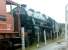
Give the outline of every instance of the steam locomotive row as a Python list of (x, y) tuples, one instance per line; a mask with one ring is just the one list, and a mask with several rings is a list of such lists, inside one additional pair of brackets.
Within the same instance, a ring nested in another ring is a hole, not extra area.
[[(47, 39), (53, 38), (52, 39), (56, 37), (55, 34), (57, 35), (58, 32), (59, 34), (59, 23), (58, 23), (53, 19), (51, 17), (44, 15), (46, 14), (41, 14), (41, 12), (37, 11), (33, 10), (35, 9), (30, 9), (26, 10), (26, 5), (24, 4), (22, 5), (17, 7), (13, 9), (13, 15), (16, 19), (17, 14), (19, 14), (20, 18), (21, 28), (24, 27), (25, 29), (25, 44), (27, 44), (26, 46), (33, 43), (34, 41), (37, 42), (37, 35), (38, 31), (39, 33), (40, 38), (39, 36), (40, 40), (40, 41), (44, 41), (44, 33), (43, 35), (45, 29), (46, 32), (46, 35)], [(19, 8), (19, 12), (18, 10)], [(47, 19), (47, 17), (48, 17), (48, 18)], [(28, 44), (28, 43), (29, 43), (30, 44)]]
[[(26, 46), (33, 44), (34, 42), (38, 42), (38, 37), (40, 41), (44, 41), (44, 30), (46, 33), (46, 38), (48, 39), (52, 38), (53, 39), (57, 36), (55, 36), (58, 32), (59, 34), (59, 27), (58, 29), (59, 24), (60, 23), (58, 23), (53, 19), (50, 17), (46, 15), (41, 13), (41, 12), (33, 10), (34, 9), (27, 9), (26, 11), (26, 5), (24, 4), (20, 5), (16, 3), (9, 0), (0, 0), (0, 9), (1, 7), (0, 12), (0, 49), (3, 50), (11, 50), (9, 48), (13, 49), (12, 48), (22, 45), (21, 44), (21, 28), (24, 27), (25, 31), (24, 29), (25, 37), (25, 45), (26, 43), (25, 47)], [(15, 8), (10, 10), (12, 11), (9, 13), (6, 12), (6, 4), (18, 6)]]

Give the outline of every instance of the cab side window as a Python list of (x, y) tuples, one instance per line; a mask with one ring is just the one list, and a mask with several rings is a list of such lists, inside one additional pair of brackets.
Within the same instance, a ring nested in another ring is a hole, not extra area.
[(0, 16), (0, 21), (6, 21), (6, 17), (4, 16)]

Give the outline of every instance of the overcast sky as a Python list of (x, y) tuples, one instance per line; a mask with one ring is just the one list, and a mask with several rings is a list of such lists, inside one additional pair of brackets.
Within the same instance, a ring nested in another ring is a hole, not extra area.
[(65, 21), (65, 5), (67, 4), (68, 0), (12, 0), (20, 4), (28, 4), (26, 5), (30, 8), (32, 8), (45, 14), (52, 17), (54, 19), (58, 22), (64, 23)]

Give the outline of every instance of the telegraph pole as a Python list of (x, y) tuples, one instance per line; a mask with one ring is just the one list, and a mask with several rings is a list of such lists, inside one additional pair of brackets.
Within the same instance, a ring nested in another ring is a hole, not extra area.
[(68, 31), (67, 33), (68, 28), (67, 30), (68, 24), (68, 3), (65, 8), (65, 41), (67, 41), (68, 39)]

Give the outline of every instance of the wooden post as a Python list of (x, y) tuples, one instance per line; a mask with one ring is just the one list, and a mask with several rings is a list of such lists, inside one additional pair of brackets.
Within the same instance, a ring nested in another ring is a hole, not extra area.
[(39, 37), (40, 39), (39, 35), (39, 31), (37, 31), (37, 38), (38, 42), (37, 45), (37, 49), (39, 46)]
[(57, 40), (59, 36), (58, 37), (58, 32), (56, 32), (57, 34)]
[(46, 31), (44, 29), (44, 36), (45, 44), (46, 46)]
[(51, 41), (52, 39), (52, 31), (50, 31), (51, 35)]
[(21, 32), (22, 44), (22, 50), (25, 50), (25, 38), (24, 27), (21, 28)]

